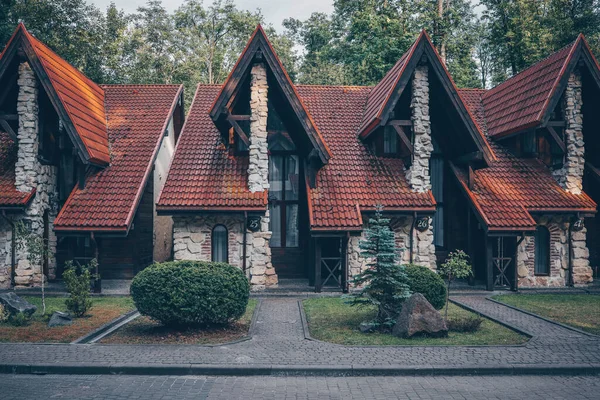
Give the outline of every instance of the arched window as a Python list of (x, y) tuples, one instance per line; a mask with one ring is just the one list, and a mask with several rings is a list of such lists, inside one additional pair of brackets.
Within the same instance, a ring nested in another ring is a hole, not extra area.
[(534, 271), (536, 275), (550, 275), (550, 233), (548, 229), (544, 226), (538, 226), (536, 230), (535, 237), (535, 269)]
[(213, 228), (211, 240), (212, 254), (211, 258), (213, 262), (228, 262), (228, 235), (226, 227), (222, 225), (217, 225)]

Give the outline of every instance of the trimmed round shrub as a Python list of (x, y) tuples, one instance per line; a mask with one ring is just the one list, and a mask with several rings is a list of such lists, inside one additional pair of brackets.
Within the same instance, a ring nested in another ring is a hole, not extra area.
[(180, 261), (154, 264), (146, 268), (135, 276), (131, 284), (131, 294), (138, 310), (142, 314), (158, 321), (165, 325), (182, 327), (226, 324), (238, 319), (245, 313), (249, 297), (250, 286), (248, 280), (240, 269), (225, 263), (218, 263), (195, 261)]
[(426, 267), (415, 265), (407, 265), (405, 269), (410, 281), (410, 290), (414, 293), (421, 293), (430, 303), (435, 309), (441, 309), (444, 307), (446, 300), (446, 286), (444, 281), (438, 274)]

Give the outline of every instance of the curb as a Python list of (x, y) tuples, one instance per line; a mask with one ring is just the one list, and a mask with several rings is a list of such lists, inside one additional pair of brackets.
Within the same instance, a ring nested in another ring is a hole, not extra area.
[(419, 366), (395, 365), (375, 366), (349, 364), (340, 366), (326, 365), (228, 364), (107, 364), (102, 363), (82, 364), (0, 364), (0, 373), (7, 374), (27, 374), (44, 375), (48, 374), (71, 375), (164, 375), (182, 376), (203, 375), (238, 376), (254, 376), (258, 375), (269, 376), (463, 376), (528, 375), (548, 376), (567, 375), (571, 376), (580, 375), (600, 375), (600, 364), (548, 365), (539, 364), (527, 365), (497, 365), (433, 366), (429, 365)]
[(600, 335), (593, 334), (579, 329), (548, 318), (539, 315), (534, 313), (502, 302), (491, 298), (486, 298), (486, 300), (490, 301), (495, 303), (526, 314), (530, 316), (538, 318), (544, 321), (561, 327), (584, 335), (596, 338), (600, 338)]
[(124, 321), (132, 317), (139, 312), (135, 309), (122, 315), (111, 321), (103, 325), (91, 332), (75, 340), (70, 344), (86, 344), (118, 325)]

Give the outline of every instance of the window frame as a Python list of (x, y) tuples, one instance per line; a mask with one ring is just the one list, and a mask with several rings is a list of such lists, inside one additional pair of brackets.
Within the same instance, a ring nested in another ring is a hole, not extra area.
[[(228, 247), (229, 232), (226, 226), (222, 224), (216, 224), (213, 228), (211, 232), (211, 262), (220, 262), (229, 263), (229, 251)], [(215, 260), (216, 253), (215, 248), (216, 243), (215, 240), (215, 230), (221, 227), (224, 229), (225, 234), (224, 236), (225, 240), (224, 244), (225, 248), (225, 261), (219, 261)]]
[[(535, 248), (534, 255), (534, 276), (551, 276), (551, 244), (552, 242), (551, 233), (547, 227), (542, 225), (538, 225), (534, 237), (534, 244)], [(539, 260), (542, 250), (542, 246), (540, 246), (542, 243), (540, 235), (541, 232), (547, 232), (547, 240), (544, 241), (546, 248), (544, 251), (546, 253), (547, 261), (546, 265), (544, 265), (545, 271), (540, 272), (539, 270), (540, 260)]]

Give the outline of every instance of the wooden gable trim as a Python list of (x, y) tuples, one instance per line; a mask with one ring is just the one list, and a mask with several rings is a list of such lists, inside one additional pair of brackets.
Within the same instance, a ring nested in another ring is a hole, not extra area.
[(214, 103), (209, 114), (217, 126), (221, 125), (221, 121), (227, 118), (230, 103), (250, 72), (250, 68), (256, 56), (260, 53), (262, 58), (269, 67), (278, 84), (281, 91), (299, 120), (301, 126), (308, 136), (313, 147), (317, 152), (322, 164), (327, 164), (331, 156), (330, 152), (310, 115), (307, 111), (288, 75), (267, 38), (265, 33), (260, 24), (250, 39), (244, 51), (236, 63)]

